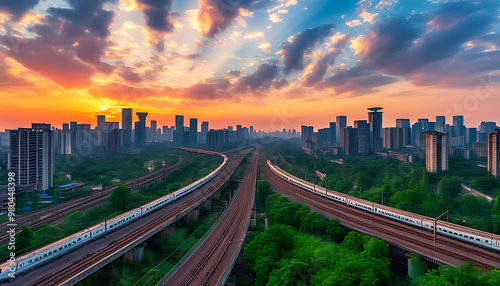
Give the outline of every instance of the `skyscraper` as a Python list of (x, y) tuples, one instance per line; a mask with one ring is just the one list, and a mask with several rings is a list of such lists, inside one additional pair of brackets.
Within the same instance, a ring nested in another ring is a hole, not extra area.
[(368, 108), (369, 111), (368, 116), (368, 122), (370, 126), (370, 152), (374, 152), (382, 150), (383, 146), (382, 125), (382, 112), (378, 111), (384, 108), (380, 107), (374, 107), (372, 108)]
[(453, 126), (463, 126), (464, 124), (464, 119), (462, 115), (456, 115), (458, 116), (453, 116)]
[(347, 125), (347, 116), (337, 116), (336, 119), (336, 143), (339, 143), (340, 141), (340, 130), (341, 128), (345, 128)]
[(396, 127), (403, 128), (408, 128), (412, 127), (410, 125), (410, 119), (396, 119)]
[(430, 131), (429, 128), (429, 120), (425, 118), (418, 119), (418, 123), (422, 126), (422, 131)]
[(500, 172), (500, 129), (497, 129), (493, 132), (488, 134), (488, 170), (493, 176), (498, 177)]
[(444, 116), (436, 116), (436, 120), (435, 127), (436, 131), (443, 132), (445, 131), (446, 121), (446, 117)]
[(44, 191), (53, 187), (54, 165), (54, 143), (50, 124), (43, 124), (33, 123), (31, 128), (22, 128), (10, 131), (10, 149), (9, 170), (15, 173), (15, 177), (17, 186), (33, 185), (35, 191)]
[(388, 149), (389, 150), (399, 150), (405, 147), (406, 137), (406, 132), (407, 128), (397, 127), (390, 127), (388, 128), (384, 128), (384, 136), (383, 140), (384, 148)]
[(135, 112), (138, 117), (139, 121), (135, 123), (135, 146), (138, 147), (142, 147), (146, 145), (146, 136), (147, 138), (146, 131), (146, 118), (148, 115), (148, 113), (140, 112)]
[(426, 167), (428, 172), (433, 173), (448, 170), (448, 154), (449, 144), (448, 137), (447, 133), (445, 133), (434, 131), (425, 132), (426, 140)]
[(303, 126), (305, 125), (301, 126), (301, 138), (302, 146), (305, 146), (305, 143), (308, 141), (312, 141), (313, 138), (314, 128), (313, 126)]
[(123, 138), (123, 146), (124, 148), (128, 148), (132, 147), (132, 108), (122, 108), (122, 120)]
[(190, 144), (195, 144), (199, 143), (197, 141), (198, 128), (197, 130), (197, 119), (195, 118), (191, 118), (190, 121), (189, 136)]
[(336, 122), (331, 122), (329, 123), (330, 129), (330, 136), (329, 143), (332, 144), (336, 144), (337, 142), (337, 131)]
[(201, 125), (201, 143), (206, 144), (207, 142), (206, 138), (207, 134), (209, 131), (209, 122), (205, 121), (203, 121)]
[(106, 130), (107, 125), (106, 124), (106, 116), (104, 115), (97, 115), (97, 126), (96, 126), (98, 137), (97, 141), (97, 145), (102, 146), (106, 145), (105, 144)]
[(151, 120), (150, 123), (151, 142), (156, 142), (158, 141), (157, 134), (157, 121), (153, 120)]
[(354, 154), (358, 152), (358, 129), (349, 127), (345, 128), (340, 129), (340, 146), (344, 153), (349, 155), (350, 154)]
[(412, 143), (412, 134), (411, 130), (410, 119), (396, 119), (396, 127), (399, 128), (404, 128), (404, 131), (400, 131), (400, 132), (404, 132), (405, 134), (404, 146), (403, 147), (407, 145), (411, 145)]
[(77, 129), (78, 123), (76, 122), (70, 122), (70, 126), (71, 140), (71, 144), (72, 152), (74, 153), (76, 149), (77, 145), (78, 147), (77, 140)]
[(369, 140), (370, 130), (368, 122), (365, 120), (356, 120), (358, 121), (354, 121), (354, 126), (357, 130), (357, 139), (358, 153), (362, 154), (366, 154), (369, 153)]
[(180, 115), (176, 115), (175, 118), (175, 122), (174, 141), (177, 145), (178, 144), (182, 145), (186, 143), (184, 139), (184, 116)]

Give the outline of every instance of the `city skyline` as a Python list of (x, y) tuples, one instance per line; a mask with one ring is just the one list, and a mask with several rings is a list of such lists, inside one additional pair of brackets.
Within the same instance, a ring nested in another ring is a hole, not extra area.
[(176, 114), (207, 121), (216, 129), (227, 126), (226, 118), (233, 118), (232, 124), (254, 125), (257, 130), (299, 129), (301, 124), (325, 127), (338, 115), (348, 115), (349, 125), (355, 120), (365, 119), (363, 107), (383, 106), (390, 115), (384, 116), (384, 126), (398, 118), (432, 118), (436, 115), (464, 115), (467, 126), (477, 126), (482, 121), (500, 121), (497, 114), (500, 99), (495, 96), (500, 80), (496, 63), (500, 61), (498, 34), (499, 29), (498, 4), (494, 1), (431, 2), (389, 1), (352, 1), (337, 3), (330, 1), (275, 1), (255, 0), (232, 2), (207, 0), (187, 1), (102, 0), (87, 2), (57, 0), (0, 3), (0, 106), (0, 130), (27, 127), (33, 122), (45, 122), (57, 127), (70, 120), (92, 125), (99, 113), (114, 121), (119, 121), (122, 107), (146, 112), (161, 125), (173, 125), (172, 117)]

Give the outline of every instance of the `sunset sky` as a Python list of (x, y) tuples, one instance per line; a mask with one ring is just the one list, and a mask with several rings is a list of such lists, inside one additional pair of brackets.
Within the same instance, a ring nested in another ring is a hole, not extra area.
[(338, 115), (348, 115), (348, 125), (355, 120), (367, 119), (367, 107), (378, 106), (384, 107), (384, 126), (395, 126), (395, 118), (430, 118), (433, 122), (436, 115), (446, 115), (449, 124), (453, 115), (465, 115), (465, 125), (475, 127), (482, 121), (500, 121), (500, 16), (498, 0), (485, 1), (363, 0), (359, 1), (291, 0), (0, 0), (0, 130), (29, 126), (33, 122), (45, 122), (60, 127), (63, 122), (75, 121), (95, 125), (97, 113), (108, 115), (108, 121), (121, 121), (121, 107), (132, 107), (136, 111), (149, 112), (148, 120), (157, 120), (159, 125), (174, 125), (174, 114), (184, 115), (187, 123), (191, 116), (210, 123), (210, 128), (223, 128), (229, 125), (253, 125), (262, 130), (300, 129), (301, 123), (323, 128)]

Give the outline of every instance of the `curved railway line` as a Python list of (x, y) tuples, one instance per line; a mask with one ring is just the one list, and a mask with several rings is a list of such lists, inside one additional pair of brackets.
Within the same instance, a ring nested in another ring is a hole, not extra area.
[[(208, 183), (197, 190), (181, 198), (170, 205), (171, 211), (164, 215), (154, 219), (149, 219), (136, 230), (122, 236), (122, 238), (85, 258), (77, 261), (69, 265), (62, 269), (48, 273), (43, 271), (36, 280), (31, 281), (29, 285), (73, 285), (88, 275), (87, 270), (92, 269), (94, 273), (97, 269), (94, 269), (97, 264), (105, 260), (122, 249), (135, 243), (142, 238), (168, 224), (175, 221), (188, 210), (192, 209), (208, 198), (228, 180), (238, 165), (248, 152), (236, 155), (232, 157), (227, 167), (218, 175)], [(55, 263), (64, 256), (50, 263)], [(120, 231), (126, 232), (127, 227)], [(153, 215), (154, 213), (147, 216), (146, 217)]]
[(162, 285), (219, 285), (224, 274), (237, 250), (249, 220), (254, 198), (256, 183), (257, 171), (258, 153), (253, 158), (250, 168), (242, 182), (240, 188), (227, 212), (203, 243), (184, 263), (184, 264), (173, 273), (165, 283), (158, 283)]
[(300, 187), (290, 183), (271, 171), (269, 167), (265, 164), (264, 178), (271, 183), (274, 190), (291, 198), (295, 198), (323, 214), (329, 217), (335, 217), (339, 218), (344, 226), (367, 234), (379, 236), (391, 244), (413, 251), (417, 252), (441, 262), (453, 265), (458, 266), (464, 261), (472, 262), (482, 269), (489, 270), (500, 267), (500, 254), (468, 243), (438, 234), (437, 235), (437, 246), (434, 250), (433, 232), (419, 228), (381, 216), (371, 214), (362, 210), (312, 193)]
[[(68, 214), (77, 211), (83, 211), (99, 205), (108, 199), (114, 189), (121, 185), (133, 188), (145, 185), (163, 178), (170, 173), (176, 170), (182, 165), (184, 161), (182, 157), (175, 155), (179, 158), (178, 162), (172, 165), (164, 167), (156, 171), (143, 174), (135, 178), (130, 179), (103, 189), (102, 191), (95, 191), (86, 195), (79, 197), (57, 204), (56, 209), (49, 207), (32, 212), (16, 217), (16, 224), (28, 226), (35, 230), (47, 224), (53, 224), (63, 219)], [(9, 236), (5, 230), (0, 235), (0, 244), (7, 243)], [(7, 229), (7, 222), (3, 222), (0, 226)]]

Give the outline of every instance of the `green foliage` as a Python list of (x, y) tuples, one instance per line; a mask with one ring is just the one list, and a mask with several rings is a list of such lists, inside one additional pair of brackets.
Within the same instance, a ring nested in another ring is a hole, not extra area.
[(265, 201), (267, 197), (273, 193), (270, 183), (268, 181), (260, 180), (259, 180), (257, 184), (256, 203), (257, 212), (264, 212), (265, 210)]
[(410, 263), (410, 274), (409, 274), (411, 281), (411, 286), (415, 286), (419, 285), (422, 279), (422, 277), (425, 273), (425, 267), (422, 261), (421, 256), (417, 253), (412, 253), (409, 263)]
[(460, 267), (454, 267), (447, 265), (443, 265), (438, 268), (438, 270), (432, 270), (423, 276), (420, 284), (421, 286), (442, 285), (446, 285), (481, 286), (500, 285), (500, 272), (497, 270), (493, 270), (486, 274), (481, 273), (481, 271), (472, 264), (466, 262)]
[(347, 250), (351, 251), (355, 253), (361, 253), (363, 250), (365, 245), (368, 241), (371, 238), (368, 236), (354, 231), (350, 231), (344, 239), (342, 243), (342, 246)]
[(344, 237), (346, 232), (345, 229), (340, 226), (340, 220), (337, 218), (334, 218), (326, 220), (325, 225), (325, 230), (326, 234), (330, 236), (330, 238), (334, 241), (338, 243), (340, 243)]
[(16, 250), (22, 250), (27, 248), (31, 245), (31, 241), (35, 238), (33, 231), (30, 227), (26, 226), (22, 226), (22, 231), (16, 234), (16, 245), (15, 243)]
[(121, 185), (114, 189), (108, 200), (106, 206), (111, 212), (120, 211), (125, 211), (134, 208), (138, 206), (138, 197), (137, 193), (133, 193), (129, 188), (123, 185)]
[(293, 245), (295, 233), (290, 226), (278, 225), (274, 225), (269, 227), (248, 244), (244, 249), (243, 256), (250, 264), (256, 275), (256, 285), (266, 285), (268, 277), (272, 270), (276, 268), (280, 259), (282, 258), (285, 253), (293, 249)]
[(457, 178), (452, 178), (442, 177), (438, 185), (439, 190), (442, 195), (447, 196), (454, 198), (456, 198), (461, 192), (461, 184), (459, 179)]

